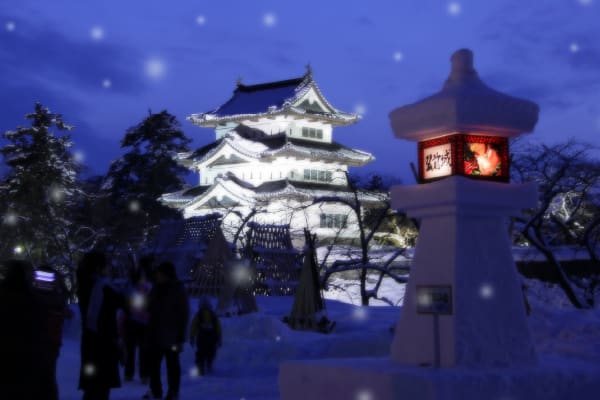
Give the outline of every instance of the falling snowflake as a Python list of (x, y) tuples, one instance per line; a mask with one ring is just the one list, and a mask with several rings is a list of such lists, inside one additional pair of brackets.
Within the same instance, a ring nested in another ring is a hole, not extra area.
[(494, 295), (494, 288), (489, 284), (484, 284), (480, 286), (479, 292), (480, 296), (484, 299), (491, 299)]
[(50, 189), (50, 196), (53, 201), (58, 203), (63, 201), (65, 197), (65, 192), (63, 188), (59, 186), (55, 185), (53, 185)]
[(95, 41), (99, 41), (103, 39), (105, 35), (104, 29), (102, 27), (98, 26), (95, 26), (91, 28), (90, 33), (90, 37)]
[(153, 58), (146, 61), (145, 68), (146, 75), (150, 78), (158, 80), (164, 76), (166, 72), (166, 66), (165, 62), (161, 59), (157, 58)]
[(359, 115), (363, 115), (367, 112), (365, 104), (359, 103), (355, 105), (354, 109), (354, 113)]
[(78, 163), (81, 163), (85, 161), (85, 153), (81, 150), (76, 150), (73, 154), (74, 161)]
[(110, 79), (106, 78), (102, 81), (102, 87), (106, 89), (110, 88), (112, 85), (112, 81)]
[(281, 337), (279, 335), (275, 337), (275, 339), (277, 342), (281, 341)]
[(95, 365), (91, 363), (88, 363), (84, 365), (83, 370), (84, 375), (88, 376), (92, 376), (96, 374), (96, 369)]
[(6, 31), (11, 32), (15, 31), (16, 27), (16, 23), (12, 21), (8, 21), (7, 23), (6, 21), (5, 27)]
[(141, 205), (138, 200), (134, 200), (129, 203), (129, 211), (133, 213), (136, 213), (140, 211), (141, 209)]
[(275, 14), (273, 13), (266, 13), (263, 17), (263, 24), (267, 27), (273, 27), (277, 22), (277, 18)]
[(402, 52), (398, 51), (397, 51), (393, 53), (393, 57), (394, 61), (399, 62), (403, 60), (404, 56)]
[(569, 45), (569, 49), (571, 53), (575, 53), (579, 52), (580, 48), (579, 44), (575, 42), (573, 42)]
[(203, 15), (199, 15), (196, 17), (196, 21), (197, 25), (201, 26), (205, 25), (206, 21), (206, 17)]
[(136, 293), (131, 297), (130, 302), (131, 307), (135, 310), (142, 310), (144, 309), (147, 302), (146, 296), (140, 293)]
[(360, 389), (356, 394), (355, 400), (373, 400), (375, 399), (374, 395), (371, 390), (367, 389)]
[(367, 319), (368, 318), (367, 309), (366, 307), (358, 307), (353, 310), (352, 316), (355, 320), (359, 321), (363, 321)]
[(462, 10), (460, 3), (456, 2), (452, 2), (448, 4), (447, 8), (447, 12), (452, 16), (459, 16)]
[(425, 292), (420, 293), (417, 299), (417, 304), (423, 308), (427, 308), (432, 305), (432, 297), (430, 293), (423, 291)]
[(189, 371), (189, 376), (192, 378), (198, 378), (200, 375), (199, 370), (197, 366), (193, 366)]
[(12, 226), (16, 225), (18, 221), (18, 217), (17, 214), (10, 212), (6, 213), (3, 218), (3, 223), (7, 225)]
[(13, 252), (16, 255), (21, 255), (23, 252), (23, 247), (19, 245), (18, 245), (14, 247)]

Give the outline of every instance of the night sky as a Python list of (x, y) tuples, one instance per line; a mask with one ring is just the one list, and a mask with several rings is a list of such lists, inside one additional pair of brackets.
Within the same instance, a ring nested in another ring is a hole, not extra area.
[(111, 160), (119, 156), (119, 142), (127, 128), (144, 119), (150, 109), (156, 112), (166, 109), (177, 116), (196, 147), (215, 139), (213, 130), (197, 128), (184, 120), (189, 114), (211, 110), (228, 99), (239, 76), (246, 85), (301, 76), (309, 62), (321, 90), (336, 108), (363, 113), (362, 122), (334, 131), (335, 141), (374, 153), (376, 161), (361, 170), (399, 176), (407, 183), (413, 183), (408, 163), (416, 156), (416, 145), (394, 139), (387, 115), (392, 109), (415, 101), (440, 89), (449, 72), (451, 52), (464, 47), (474, 50), (476, 70), (488, 85), (505, 93), (530, 99), (541, 105), (540, 121), (532, 138), (550, 143), (574, 137), (600, 146), (600, 0), (485, 0), (444, 1), (438, 0), (315, 1), (289, 2), (260, 0), (216, 1), (184, 0), (0, 0), (0, 128), (2, 132), (25, 123), (23, 117), (38, 100), (76, 126), (73, 135), (74, 145), (94, 174), (104, 174)]

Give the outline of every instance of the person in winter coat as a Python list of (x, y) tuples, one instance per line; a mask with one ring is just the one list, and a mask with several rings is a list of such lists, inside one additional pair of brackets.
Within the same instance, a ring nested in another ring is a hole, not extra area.
[(44, 309), (37, 299), (33, 292), (32, 283), (32, 267), (29, 263), (19, 260), (10, 260), (3, 263), (0, 270), (0, 398), (15, 400), (46, 399), (56, 400), (57, 396), (53, 389), (43, 384), (45, 363), (38, 361), (49, 359), (48, 335), (46, 329)]
[(83, 400), (108, 400), (111, 388), (121, 387), (119, 366), (120, 352), (117, 324), (117, 310), (125, 308), (125, 297), (112, 287), (108, 279), (109, 266), (103, 253), (97, 252), (91, 252), (84, 255), (79, 267), (78, 274), (79, 286), (78, 293), (82, 324), (81, 355), (81, 365), (79, 387), (84, 393)]
[(217, 352), (217, 348), (221, 346), (221, 328), (219, 320), (216, 314), (213, 310), (212, 306), (208, 297), (203, 297), (200, 301), (199, 308), (192, 321), (190, 332), (190, 344), (196, 347), (195, 360), (198, 370), (198, 374), (203, 375), (212, 372), (212, 366)]
[(168, 391), (165, 400), (178, 400), (181, 376), (181, 369), (179, 355), (183, 348), (185, 341), (187, 325), (189, 317), (189, 305), (184, 286), (177, 278), (174, 264), (167, 262), (163, 262), (156, 269), (154, 277), (154, 285), (150, 291), (148, 310), (150, 315), (148, 327), (148, 346), (150, 362), (150, 391), (142, 398), (153, 399), (162, 399), (163, 391), (160, 375), (162, 359), (166, 359)]
[(136, 350), (138, 357), (138, 370), (139, 376), (143, 384), (147, 384), (149, 377), (148, 352), (147, 349), (147, 329), (149, 320), (148, 303), (148, 297), (151, 287), (149, 276), (150, 267), (153, 259), (148, 257), (143, 257), (140, 261), (138, 268), (132, 270), (127, 288), (128, 306), (126, 313), (126, 318), (124, 324), (124, 331), (126, 355), (124, 372), (125, 380), (132, 381), (135, 372)]

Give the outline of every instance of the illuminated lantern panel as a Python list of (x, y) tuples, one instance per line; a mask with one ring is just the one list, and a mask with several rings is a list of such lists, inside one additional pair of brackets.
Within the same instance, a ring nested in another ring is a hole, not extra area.
[(421, 182), (426, 182), (453, 175), (460, 175), (473, 178), (505, 182), (509, 182), (509, 146), (507, 137), (464, 134), (454, 134), (419, 142), (419, 177)]

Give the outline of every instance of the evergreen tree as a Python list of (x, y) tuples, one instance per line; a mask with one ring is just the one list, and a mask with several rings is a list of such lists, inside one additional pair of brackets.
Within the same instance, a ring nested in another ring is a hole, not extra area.
[(2, 137), (8, 142), (0, 151), (8, 168), (1, 195), (2, 219), (3, 256), (9, 256), (11, 252), (22, 253), (36, 263), (59, 259), (63, 261), (70, 260), (73, 249), (70, 242), (72, 231), (71, 210), (81, 192), (78, 185), (78, 167), (69, 150), (72, 145), (69, 134), (58, 134), (62, 131), (69, 131), (73, 128), (64, 122), (61, 115), (54, 113), (36, 102), (34, 112), (26, 115), (26, 119), (31, 121), (31, 127), (19, 127), (15, 130), (5, 132)]
[(181, 189), (185, 183), (182, 177), (188, 171), (174, 160), (176, 153), (188, 151), (190, 140), (184, 134), (176, 118), (165, 110), (159, 113), (150, 113), (141, 123), (128, 129), (121, 143), (121, 147), (128, 150), (122, 157), (114, 161), (110, 167), (104, 187), (109, 194), (111, 206), (115, 215), (113, 219), (113, 238), (118, 242), (140, 240), (151, 227), (158, 225), (161, 219), (177, 216), (177, 212), (162, 205), (157, 199), (163, 194)]

